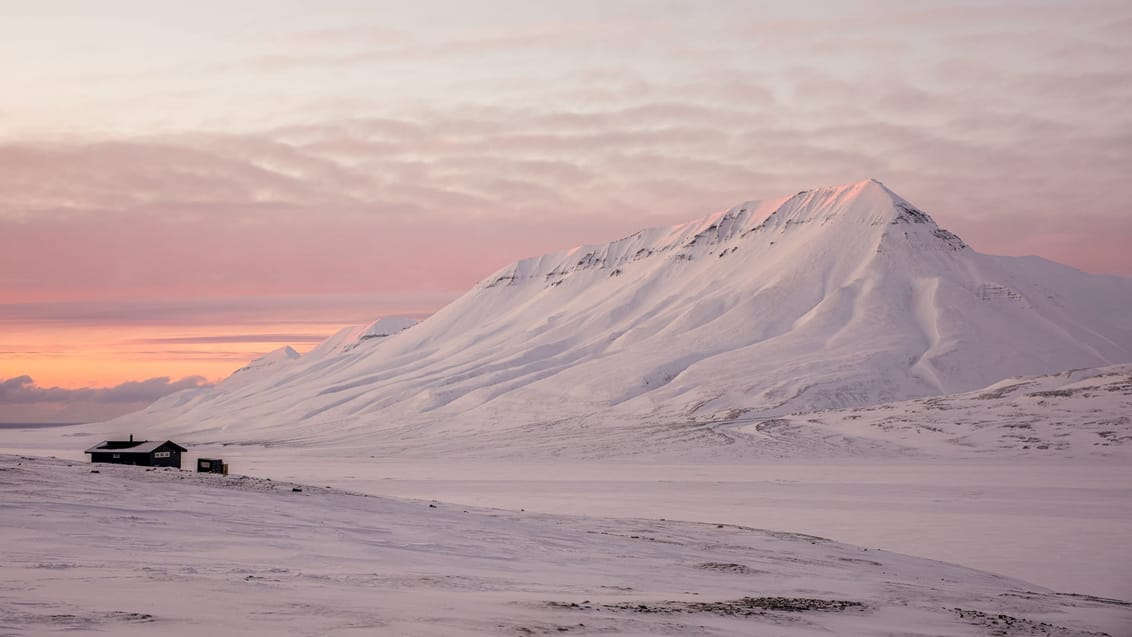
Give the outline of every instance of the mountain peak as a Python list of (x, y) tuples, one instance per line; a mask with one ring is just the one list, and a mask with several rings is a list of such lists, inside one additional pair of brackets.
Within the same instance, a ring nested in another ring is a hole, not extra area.
[(291, 360), (299, 358), (300, 354), (289, 345), (272, 351), (254, 360), (252, 364), (257, 364), (272, 363), (280, 361)]
[(931, 217), (876, 179), (871, 178), (856, 182), (802, 191), (785, 199), (764, 223), (771, 225), (783, 225), (817, 221), (823, 223), (839, 219), (848, 220), (869, 225), (880, 225), (894, 223), (925, 223), (935, 225)]
[(259, 376), (269, 371), (286, 365), (292, 361), (299, 359), (301, 355), (290, 346), (284, 346), (268, 353), (252, 361), (247, 365), (237, 370), (220, 384), (227, 387), (241, 384)]

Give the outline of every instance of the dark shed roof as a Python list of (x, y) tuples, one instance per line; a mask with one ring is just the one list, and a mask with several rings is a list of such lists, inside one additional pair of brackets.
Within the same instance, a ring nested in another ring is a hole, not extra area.
[(165, 441), (140, 441), (136, 442), (116, 441), (104, 441), (93, 447), (85, 451), (85, 453), (107, 452), (112, 451), (116, 453), (140, 453), (147, 454), (156, 450), (161, 447), (168, 445), (174, 450), (185, 453), (187, 449), (171, 441)]

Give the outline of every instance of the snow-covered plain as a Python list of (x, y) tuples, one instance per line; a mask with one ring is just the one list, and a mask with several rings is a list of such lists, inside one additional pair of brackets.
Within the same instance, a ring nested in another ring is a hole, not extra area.
[(1132, 623), (1132, 607), (1127, 602), (1057, 593), (1028, 583), (944, 563), (797, 534), (763, 531), (745, 526), (651, 519), (573, 517), (361, 496), (329, 488), (242, 477), (100, 465), (14, 456), (0, 456), (0, 534), (6, 563), (0, 573), (0, 635), (31, 635), (58, 632), (96, 632), (119, 635), (569, 634), (684, 635), (1069, 635), (1123, 634)]

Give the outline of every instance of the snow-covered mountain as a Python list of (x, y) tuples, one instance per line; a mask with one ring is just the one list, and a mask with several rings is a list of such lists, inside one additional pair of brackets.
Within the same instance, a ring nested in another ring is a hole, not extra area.
[(873, 179), (760, 202), (749, 202), (676, 227), (646, 230), (607, 244), (580, 247), (507, 265), (422, 323), (384, 338), (365, 338), (368, 333), (345, 330), (311, 352), (253, 380), (170, 397), (115, 424), (155, 424), (162, 430), (212, 441), (328, 441), (360, 436), (408, 441), (425, 435), (482, 433), (491, 440), (579, 429), (600, 440), (599, 431), (645, 423), (673, 425), (859, 406), (973, 390), (1010, 377), (1132, 362), (1132, 279), (1089, 274), (1036, 257), (1004, 257), (979, 254), (915, 206)]

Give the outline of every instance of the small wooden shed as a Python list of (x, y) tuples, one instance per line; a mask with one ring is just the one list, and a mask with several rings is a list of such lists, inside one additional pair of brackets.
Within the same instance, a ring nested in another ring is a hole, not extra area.
[(132, 434), (128, 441), (116, 440), (104, 441), (84, 452), (91, 455), (91, 463), (110, 463), (143, 466), (168, 467), (181, 468), (181, 456), (187, 449), (171, 441), (134, 441)]
[(227, 474), (227, 465), (224, 464), (222, 459), (216, 458), (198, 458), (197, 463), (197, 472)]

